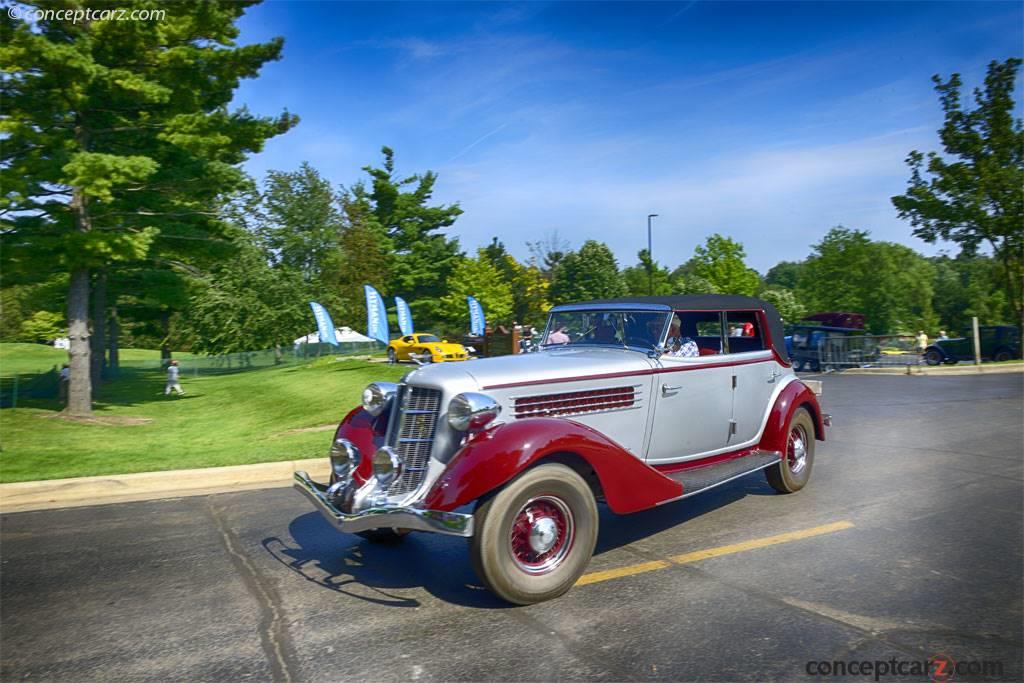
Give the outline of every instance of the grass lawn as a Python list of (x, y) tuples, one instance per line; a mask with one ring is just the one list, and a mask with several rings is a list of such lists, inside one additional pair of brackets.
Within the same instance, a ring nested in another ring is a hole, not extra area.
[[(361, 390), (372, 380), (396, 381), (410, 368), (356, 360), (324, 358), (311, 363), (228, 374), (181, 378), (187, 396), (166, 398), (163, 394), (165, 374), (159, 370), (127, 369), (117, 381), (102, 385), (95, 406), (96, 423), (79, 423), (57, 417), (60, 406), (53, 400), (30, 399), (0, 413), (0, 482), (5, 482), (241, 464), (326, 456), (331, 431), (295, 431), (338, 422), (360, 399)], [(66, 356), (63, 351), (29, 344), (1, 344), (0, 349), (0, 374), (46, 371)]]

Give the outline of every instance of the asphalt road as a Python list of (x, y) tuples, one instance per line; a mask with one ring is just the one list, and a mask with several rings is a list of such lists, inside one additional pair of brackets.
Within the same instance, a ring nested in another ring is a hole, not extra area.
[[(500, 603), (478, 584), (462, 540), (416, 533), (397, 546), (380, 546), (332, 531), (296, 492), (286, 489), (8, 515), (0, 519), (0, 676), (4, 680), (373, 680), (808, 680), (808, 662), (923, 660), (941, 653), (961, 663), (991, 661), (989, 675), (961, 675), (952, 680), (1022, 680), (1022, 514), (1024, 429), (1021, 376), (826, 376), (823, 402), (836, 421), (828, 442), (819, 445), (809, 488), (791, 496), (775, 495), (758, 473), (668, 507), (620, 518), (604, 510), (598, 550), (588, 570), (597, 580), (551, 602), (520, 609)], [(757, 540), (838, 523), (834, 531), (758, 546)], [(727, 547), (706, 556), (691, 553)]]

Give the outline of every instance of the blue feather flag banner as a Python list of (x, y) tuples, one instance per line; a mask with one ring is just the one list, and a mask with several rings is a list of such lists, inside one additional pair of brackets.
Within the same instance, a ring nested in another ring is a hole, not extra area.
[(484, 312), (480, 303), (473, 296), (467, 296), (467, 300), (469, 308), (470, 318), (470, 331), (473, 336), (482, 336), (485, 334), (486, 322)]
[(398, 324), (402, 335), (411, 335), (414, 331), (413, 321), (411, 311), (406, 301), (400, 297), (395, 297), (395, 301), (397, 312)]
[(317, 323), (320, 343), (327, 343), (333, 346), (339, 346), (337, 339), (333, 322), (327, 310), (318, 302), (310, 301), (310, 305)]
[(380, 294), (375, 288), (370, 285), (364, 285), (366, 297), (367, 319), (367, 336), (379, 340), (385, 344), (389, 344), (389, 332), (388, 321), (384, 302)]

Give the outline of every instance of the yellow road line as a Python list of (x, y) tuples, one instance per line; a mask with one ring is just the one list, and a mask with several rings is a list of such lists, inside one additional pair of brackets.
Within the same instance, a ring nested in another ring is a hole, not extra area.
[(812, 537), (836, 532), (854, 527), (851, 521), (841, 521), (834, 523), (718, 547), (677, 555), (665, 560), (657, 560), (614, 569), (585, 574), (577, 581), (576, 586), (592, 584), (670, 567), (674, 564), (685, 564), (707, 559), (804, 539)]

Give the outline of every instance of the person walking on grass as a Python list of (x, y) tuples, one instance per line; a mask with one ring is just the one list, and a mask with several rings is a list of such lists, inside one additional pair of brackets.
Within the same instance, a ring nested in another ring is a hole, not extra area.
[(180, 385), (178, 361), (174, 360), (171, 360), (168, 367), (167, 376), (167, 381), (165, 389), (165, 396), (170, 395), (172, 390), (183, 396), (185, 393)]

